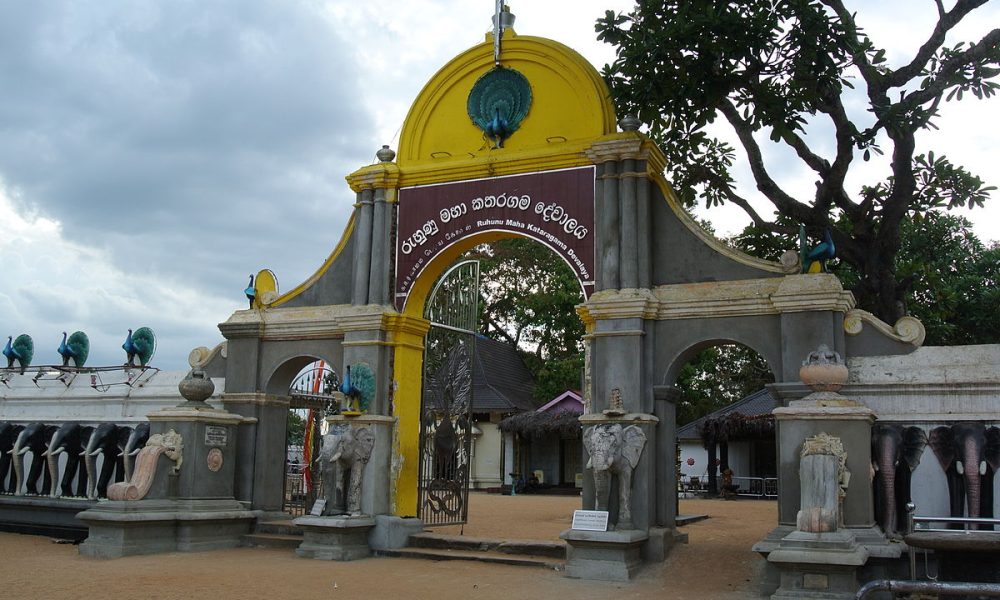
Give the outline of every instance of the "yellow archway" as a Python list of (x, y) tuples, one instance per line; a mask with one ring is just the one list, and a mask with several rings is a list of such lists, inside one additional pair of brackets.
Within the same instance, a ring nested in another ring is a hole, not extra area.
[[(484, 42), (457, 56), (430, 79), (413, 104), (402, 129), (394, 176), (397, 188), (579, 167), (594, 164), (585, 152), (595, 141), (616, 133), (616, 119), (609, 92), (598, 72), (577, 52), (552, 40), (518, 35), (509, 29), (503, 36), (502, 66), (515, 69), (526, 77), (532, 88), (532, 105), (519, 130), (500, 148), (493, 147), (471, 120), (467, 111), (468, 96), (475, 82), (493, 67), (493, 34), (488, 34)], [(456, 241), (428, 264), (411, 286), (402, 312), (390, 327), (394, 359), (393, 414), (398, 419), (395, 512), (400, 515), (417, 514), (420, 398), (422, 386), (423, 344), (429, 324), (423, 317), (425, 304), (434, 282), (460, 255), (474, 246), (517, 234), (493, 231), (474, 234)], [(373, 186), (383, 175), (383, 165), (371, 165), (348, 177), (356, 192)]]

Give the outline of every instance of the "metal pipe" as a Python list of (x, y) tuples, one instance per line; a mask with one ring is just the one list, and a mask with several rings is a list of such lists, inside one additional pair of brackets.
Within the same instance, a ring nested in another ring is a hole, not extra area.
[[(912, 533), (914, 530), (914, 522), (915, 504), (912, 502), (908, 502), (905, 507), (907, 518), (907, 533)], [(911, 580), (916, 580), (916, 552), (913, 547), (909, 547), (908, 550)]]
[(862, 600), (871, 593), (877, 591), (886, 591), (894, 593), (924, 593), (928, 592), (946, 596), (965, 595), (973, 595), (995, 597), (1000, 597), (1000, 584), (982, 583), (936, 582), (922, 581), (890, 580), (875, 580), (867, 583), (860, 588), (855, 596), (855, 600)]

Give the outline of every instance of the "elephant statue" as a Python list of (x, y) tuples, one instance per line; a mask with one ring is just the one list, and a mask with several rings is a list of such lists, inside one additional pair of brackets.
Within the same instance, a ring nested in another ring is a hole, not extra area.
[(147, 442), (150, 436), (150, 425), (148, 421), (144, 421), (137, 424), (133, 429), (123, 428), (129, 431), (127, 440), (122, 450), (121, 456), (124, 476), (124, 481), (130, 481), (132, 477), (134, 463), (138, 454)]
[(619, 513), (616, 525), (618, 529), (631, 529), (631, 488), (632, 472), (637, 465), (646, 441), (646, 436), (638, 426), (632, 425), (624, 427), (616, 423), (590, 426), (583, 431), (583, 443), (590, 458), (586, 465), (586, 469), (592, 469), (595, 486), (596, 510), (608, 510), (612, 474), (617, 476), (620, 496)]
[(0, 493), (13, 494), (15, 490), (17, 479), (12, 469), (12, 450), (19, 433), (23, 430), (23, 426), (7, 422), (0, 422)]
[[(67, 459), (60, 486), (52, 485), (50, 496), (54, 498), (59, 497), (61, 491), (61, 496), (83, 496), (86, 488), (86, 475), (84, 470), (80, 468), (80, 454), (86, 446), (87, 439), (94, 428), (84, 426), (76, 422), (64, 422), (54, 433), (44, 454), (47, 460), (50, 477), (53, 483), (58, 480), (59, 460), (59, 455), (63, 453), (67, 454)], [(75, 494), (73, 488), (73, 481), (79, 471), (79, 477)]]
[[(353, 428), (347, 424), (333, 427), (330, 433), (324, 436), (318, 459), (320, 463), (326, 503), (323, 512), (324, 516), (330, 515), (347, 514), (354, 516), (361, 515), (361, 491), (364, 469), (372, 453), (375, 443), (374, 431), (366, 427)], [(345, 481), (349, 478), (348, 482), (345, 496)]]
[[(115, 470), (118, 457), (118, 426), (113, 423), (101, 423), (92, 433), (83, 453), (87, 470), (87, 498), (94, 499), (101, 497), (106, 497), (107, 488)], [(103, 455), (103, 463), (98, 477), (96, 465), (96, 458), (98, 454)]]
[[(19, 434), (11, 451), (16, 478), (15, 495), (31, 494), (38, 495), (39, 491), (37, 485), (38, 479), (44, 471), (43, 485), (41, 490), (41, 494), (49, 494), (52, 486), (52, 481), (49, 471), (43, 468), (45, 464), (44, 455), (48, 448), (49, 442), (58, 427), (39, 422), (34, 422), (27, 425)], [(24, 454), (32, 452), (32, 463), (27, 477), (24, 476)]]
[(910, 481), (912, 473), (918, 465), (923, 451), (927, 444), (927, 435), (921, 427), (894, 424), (876, 423), (872, 429), (872, 465), (875, 473), (874, 484), (874, 499), (876, 520), (888, 537), (898, 537), (900, 531), (906, 531), (906, 514), (900, 508), (905, 506), (911, 499)]
[(951, 517), (993, 518), (993, 478), (1000, 465), (1000, 429), (993, 427), (987, 428), (981, 422), (960, 422), (949, 426), (937, 427), (930, 432), (929, 444), (946, 474), (949, 490)]

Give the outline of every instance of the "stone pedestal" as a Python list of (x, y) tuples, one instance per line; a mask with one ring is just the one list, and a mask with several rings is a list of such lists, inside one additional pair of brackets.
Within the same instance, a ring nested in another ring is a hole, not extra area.
[(780, 502), (779, 503), (779, 521), (781, 525), (795, 526), (800, 505), (801, 483), (799, 479), (800, 456), (799, 449), (804, 439), (822, 433), (840, 438), (848, 450), (847, 468), (853, 475), (849, 484), (843, 507), (843, 525), (847, 527), (870, 528), (875, 525), (873, 491), (867, 475), (871, 468), (871, 427), (876, 414), (870, 409), (842, 396), (818, 399), (811, 395), (802, 400), (789, 402), (789, 406), (775, 409), (778, 445)]
[(243, 417), (208, 405), (203, 401), (211, 395), (214, 385), (198, 371), (178, 386), (187, 401), (179, 406), (149, 413), (151, 439), (143, 452), (149, 451), (155, 437), (169, 440), (170, 450), (156, 455), (148, 474), (137, 468), (132, 483), (143, 477), (143, 485), (133, 485), (135, 495), (121, 495), (126, 499), (102, 502), (76, 516), (89, 527), (89, 537), (80, 547), (80, 554), (107, 558), (164, 552), (212, 550), (239, 546), (241, 535), (248, 533), (261, 512), (248, 510), (234, 498), (234, 487), (238, 428), (244, 421)]
[(325, 418), (330, 427), (346, 424), (354, 428), (369, 428), (376, 436), (371, 456), (365, 466), (362, 480), (360, 510), (365, 515), (380, 515), (392, 513), (391, 467), (393, 434), (397, 419), (393, 417), (367, 414), (350, 417), (336, 415)]
[(767, 561), (780, 569), (780, 588), (771, 596), (773, 600), (830, 599), (853, 599), (858, 588), (857, 570), (865, 564), (868, 558), (867, 550), (858, 544), (851, 532), (843, 530), (827, 533), (815, 533), (799, 531), (792, 532), (783, 538), (776, 549), (768, 555)]
[(350, 561), (370, 556), (372, 551), (368, 541), (369, 533), (375, 525), (375, 519), (367, 516), (353, 517), (321, 517), (308, 516), (295, 519), (292, 523), (302, 529), (305, 539), (296, 550), (296, 554), (301, 557), (325, 560)]
[(117, 558), (134, 555), (226, 549), (239, 546), (241, 537), (249, 532), (260, 512), (245, 510), (242, 504), (232, 499), (200, 500), (150, 499), (135, 501), (106, 501), (76, 516), (89, 527), (89, 536), (78, 548), (81, 555), (103, 558)]
[(635, 574), (641, 565), (641, 551), (649, 536), (646, 532), (637, 530), (627, 530), (604, 532), (575, 530), (571, 529), (562, 532), (560, 536), (567, 544), (566, 576), (575, 578), (614, 581), (629, 581)]

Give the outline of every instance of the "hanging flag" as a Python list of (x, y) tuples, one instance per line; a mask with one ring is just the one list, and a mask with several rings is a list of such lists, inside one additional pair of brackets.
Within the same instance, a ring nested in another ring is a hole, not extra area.
[(313, 410), (309, 409), (306, 417), (303, 447), (303, 468), (304, 492), (307, 493), (312, 489), (312, 482), (313, 438), (314, 440), (313, 432), (314, 428), (313, 421)]
[[(303, 447), (303, 456), (304, 468), (303, 472), (304, 482), (304, 491), (307, 493), (311, 491), (313, 487), (312, 476), (312, 469), (315, 423), (314, 421), (315, 417), (313, 409), (309, 409), (306, 417)], [(315, 362), (312, 377), (312, 394), (319, 394), (322, 383), (322, 376), (325, 366), (325, 362), (322, 360)]]

